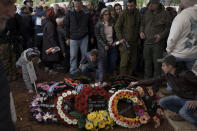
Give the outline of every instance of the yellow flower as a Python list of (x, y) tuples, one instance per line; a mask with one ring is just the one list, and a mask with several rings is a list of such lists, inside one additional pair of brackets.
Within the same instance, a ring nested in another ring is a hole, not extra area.
[(133, 97), (131, 96), (129, 96), (128, 99), (132, 100)]
[(105, 111), (103, 110), (98, 112), (103, 115), (105, 117), (109, 116), (107, 115), (109, 114)]
[(93, 129), (93, 124), (91, 122), (87, 122), (85, 125), (85, 127), (88, 131), (89, 130)]
[(106, 122), (103, 121), (99, 122), (99, 123), (98, 127), (101, 128), (105, 128), (105, 123)]
[(103, 116), (100, 114), (98, 114), (96, 118), (97, 121), (99, 122), (103, 120)]
[(113, 119), (112, 118), (108, 116), (107, 120), (107, 124), (111, 125), (112, 124), (113, 126)]
[(94, 127), (97, 127), (98, 123), (97, 119), (96, 121), (95, 119), (93, 122)]
[(89, 115), (88, 113), (87, 119), (91, 121), (95, 119), (96, 117), (96, 113), (90, 113)]

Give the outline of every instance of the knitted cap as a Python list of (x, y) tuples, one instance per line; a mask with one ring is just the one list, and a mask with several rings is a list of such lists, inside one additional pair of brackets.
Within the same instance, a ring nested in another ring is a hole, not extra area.
[(181, 2), (185, 8), (191, 7), (195, 5), (196, 3), (197, 5), (197, 0), (181, 0)]

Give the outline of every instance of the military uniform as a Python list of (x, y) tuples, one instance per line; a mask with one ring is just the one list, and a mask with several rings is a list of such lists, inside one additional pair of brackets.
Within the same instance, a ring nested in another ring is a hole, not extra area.
[[(156, 14), (153, 14), (153, 12), (149, 10), (146, 11), (144, 15), (141, 23), (140, 32), (143, 32), (145, 35), (144, 47), (143, 54), (144, 59), (145, 63), (145, 72), (144, 77), (146, 78), (150, 78), (154, 76), (157, 76), (161, 74), (161, 64), (157, 63), (157, 59), (158, 59), (162, 58), (164, 49), (163, 48), (163, 44), (165, 44), (165, 38), (168, 36), (170, 28), (171, 22), (169, 19), (169, 13), (165, 11), (163, 5), (160, 4)], [(156, 43), (155, 40), (155, 35), (160, 35), (161, 38), (160, 41)]]
[(137, 42), (139, 34), (140, 20), (140, 14), (138, 9), (135, 9), (135, 10), (131, 12), (127, 9), (122, 12), (117, 21), (115, 27), (115, 29), (117, 37), (119, 40), (124, 39), (126, 40), (129, 46), (130, 47), (126, 47), (125, 44), (120, 44), (119, 48), (120, 52), (120, 60), (121, 58), (120, 65), (120, 74), (126, 74), (131, 75), (132, 71), (133, 72), (135, 65), (137, 53)]

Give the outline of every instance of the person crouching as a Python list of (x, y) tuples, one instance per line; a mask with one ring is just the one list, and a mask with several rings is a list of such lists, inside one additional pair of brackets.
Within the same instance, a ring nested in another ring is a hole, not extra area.
[(95, 81), (98, 82), (98, 86), (100, 86), (103, 81), (103, 59), (101, 55), (97, 49), (92, 49), (91, 51), (87, 53), (85, 57), (81, 60), (80, 65), (79, 67), (82, 72), (82, 74), (88, 77), (89, 78), (91, 78), (91, 74), (89, 73), (94, 72), (96, 73), (96, 76)]

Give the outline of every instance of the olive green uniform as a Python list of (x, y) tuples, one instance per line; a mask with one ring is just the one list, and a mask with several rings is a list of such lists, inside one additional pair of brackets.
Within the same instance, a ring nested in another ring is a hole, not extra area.
[[(152, 11), (148, 10), (145, 13), (142, 19), (140, 30), (141, 33), (142, 31), (145, 35), (144, 48), (143, 53), (145, 64), (145, 72), (144, 77), (147, 78), (152, 78), (153, 76), (157, 76), (161, 74), (161, 64), (157, 63), (157, 59), (159, 59), (163, 57), (163, 53), (164, 49), (163, 48), (163, 44), (165, 44), (166, 37), (168, 36), (170, 30), (171, 20), (168, 18), (170, 18), (169, 13), (165, 11), (163, 5), (162, 7), (161, 3), (158, 10), (154, 15)], [(161, 38), (159, 42), (156, 43), (155, 40), (155, 35), (160, 35)]]
[(123, 11), (120, 15), (116, 23), (115, 28), (116, 33), (118, 40), (124, 39), (128, 42), (129, 48), (126, 48), (125, 44), (120, 44), (119, 48), (120, 52), (120, 60), (121, 58), (120, 65), (120, 74), (126, 74), (131, 75), (134, 69), (137, 55), (137, 41), (139, 36), (140, 18), (140, 14), (138, 9), (135, 9), (135, 10), (131, 12), (126, 9), (127, 10), (123, 10)]

